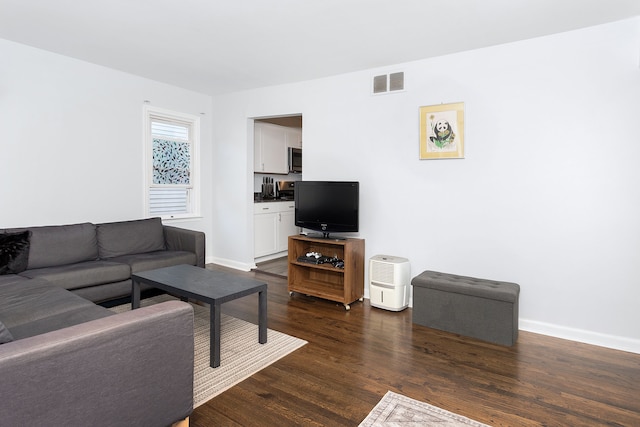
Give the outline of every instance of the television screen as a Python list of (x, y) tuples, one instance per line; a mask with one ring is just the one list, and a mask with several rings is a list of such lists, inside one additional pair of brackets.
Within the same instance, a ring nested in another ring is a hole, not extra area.
[(294, 190), (295, 208), (295, 226), (322, 232), (325, 237), (334, 232), (357, 232), (359, 227), (359, 183), (343, 181), (296, 181)]

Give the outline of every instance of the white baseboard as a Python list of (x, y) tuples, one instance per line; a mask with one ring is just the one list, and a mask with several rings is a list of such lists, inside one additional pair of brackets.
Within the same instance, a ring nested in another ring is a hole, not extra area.
[(287, 251), (283, 251), (285, 252), (281, 252), (256, 258), (255, 261), (257, 263), (285, 257), (287, 257), (288, 253)]
[[(640, 354), (640, 340), (572, 328), (536, 321), (524, 319), (519, 319), (519, 329), (525, 331), (541, 334), (557, 338), (589, 344), (633, 353)], [(245, 271), (256, 268), (256, 265), (240, 264), (226, 260), (216, 259), (208, 262), (211, 262)], [(365, 287), (364, 298), (368, 299), (370, 298), (368, 286)], [(409, 307), (413, 307), (413, 300), (411, 295), (409, 303)]]
[(519, 319), (519, 329), (521, 330), (584, 343), (624, 351), (640, 354), (640, 340), (627, 338), (567, 327), (536, 321), (523, 319)]
[(207, 264), (211, 263), (243, 271), (249, 271), (256, 268), (255, 263), (243, 263), (227, 259), (220, 258), (214, 257), (208, 257), (206, 261)]
[[(531, 332), (558, 338), (624, 351), (633, 353), (640, 354), (640, 340), (605, 334), (584, 330), (566, 327), (548, 323), (519, 318), (519, 330)], [(409, 304), (409, 307), (413, 307), (413, 301), (411, 296)], [(367, 298), (368, 289), (365, 289), (365, 296)]]

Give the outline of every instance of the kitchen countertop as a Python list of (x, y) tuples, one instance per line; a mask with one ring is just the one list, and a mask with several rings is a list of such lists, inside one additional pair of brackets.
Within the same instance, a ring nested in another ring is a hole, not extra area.
[(294, 201), (294, 198), (290, 197), (284, 198), (270, 198), (254, 197), (254, 203), (276, 202), (289, 202)]

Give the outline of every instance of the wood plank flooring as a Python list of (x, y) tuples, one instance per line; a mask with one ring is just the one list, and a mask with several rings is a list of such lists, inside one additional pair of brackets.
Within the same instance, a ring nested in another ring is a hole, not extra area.
[(288, 259), (285, 255), (285, 257), (278, 258), (273, 260), (265, 261), (257, 264), (257, 271), (261, 273), (265, 273), (274, 275), (278, 276), (287, 277), (288, 271)]
[[(285, 278), (253, 271), (249, 273), (235, 272), (266, 281), (269, 285), (268, 298), (268, 327), (307, 340), (308, 344), (196, 409), (191, 417), (191, 426), (358, 426), (388, 389), (494, 426), (640, 426), (640, 355), (602, 348), (521, 331), (517, 345), (507, 348), (412, 324), (410, 309), (395, 313), (371, 307), (367, 301), (353, 304), (350, 311), (345, 311), (342, 305), (297, 294), (289, 296)], [(223, 305), (223, 312), (253, 322), (257, 322), (257, 296), (252, 295)]]

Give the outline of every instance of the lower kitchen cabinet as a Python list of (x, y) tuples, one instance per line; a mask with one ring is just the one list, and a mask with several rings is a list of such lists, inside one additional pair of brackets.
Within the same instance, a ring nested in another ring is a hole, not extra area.
[(298, 228), (295, 227), (294, 218), (295, 213), (293, 200), (284, 202), (263, 202), (254, 204), (254, 257), (257, 258), (287, 251), (288, 243), (288, 236), (298, 234)]
[(277, 252), (283, 252), (288, 250), (288, 236), (299, 234), (299, 228), (295, 226), (295, 216), (294, 203), (290, 202), (285, 204), (285, 208), (280, 211), (279, 221), (277, 227), (278, 227), (277, 248)]

